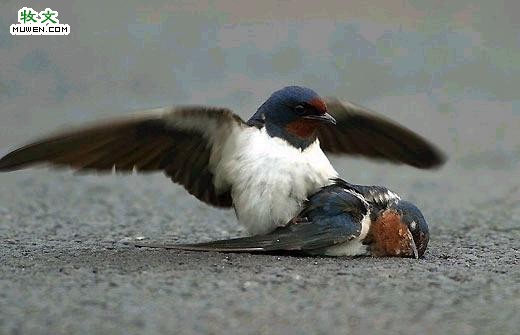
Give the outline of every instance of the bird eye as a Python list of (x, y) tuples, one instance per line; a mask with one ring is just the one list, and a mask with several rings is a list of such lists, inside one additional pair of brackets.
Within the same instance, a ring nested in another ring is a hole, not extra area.
[(294, 111), (298, 114), (304, 114), (305, 110), (305, 107), (301, 105), (298, 105), (294, 107)]

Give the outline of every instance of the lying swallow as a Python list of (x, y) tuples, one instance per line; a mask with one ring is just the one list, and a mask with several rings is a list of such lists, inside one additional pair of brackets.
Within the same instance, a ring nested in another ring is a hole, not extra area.
[(395, 193), (383, 187), (377, 186), (365, 186), (350, 184), (337, 178), (332, 185), (325, 186), (306, 201), (300, 213), (285, 225), (268, 234), (193, 244), (180, 244), (176, 245), (137, 243), (136, 247), (146, 247), (198, 251), (268, 253), (284, 251), (301, 253), (311, 255), (342, 256), (355, 256), (370, 255), (376, 257), (390, 256), (419, 258), (425, 253), (429, 239), (429, 231), (427, 223), (419, 209), (411, 203), (403, 200)]
[(348, 102), (343, 103), (334, 98), (322, 98), (311, 89), (291, 85), (273, 93), (246, 123), (229, 109), (203, 106), (184, 106), (151, 110), (126, 118), (113, 120), (67, 131), (37, 141), (15, 150), (0, 159), (0, 171), (11, 171), (39, 164), (70, 168), (83, 172), (145, 172), (162, 171), (175, 182), (184, 186), (190, 194), (211, 205), (224, 208), (234, 208), (238, 219), (251, 234), (265, 234), (283, 225), (300, 211), (303, 203), (309, 196), (338, 176), (324, 152), (357, 155), (407, 164), (419, 168), (432, 168), (440, 166), (444, 161), (443, 154), (420, 136), (401, 126), (364, 108)]

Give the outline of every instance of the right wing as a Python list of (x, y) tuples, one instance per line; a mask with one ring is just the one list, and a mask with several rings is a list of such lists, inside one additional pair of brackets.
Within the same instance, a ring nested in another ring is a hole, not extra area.
[(235, 128), (246, 126), (242, 119), (227, 109), (201, 106), (186, 106), (148, 111), (128, 118), (117, 119), (79, 128), (48, 137), (15, 150), (0, 159), (0, 171), (12, 171), (39, 164), (49, 164), (55, 166), (66, 166), (82, 172), (105, 172), (120, 171), (124, 172), (141, 171), (145, 172), (162, 171), (174, 181), (184, 186), (187, 191), (202, 201), (218, 207), (232, 207), (232, 201), (229, 190), (214, 184), (214, 163), (220, 159), (220, 150), (227, 138)]

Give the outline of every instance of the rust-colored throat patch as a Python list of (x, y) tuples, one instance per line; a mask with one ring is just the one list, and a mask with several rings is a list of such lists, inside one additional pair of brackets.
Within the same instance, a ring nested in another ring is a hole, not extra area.
[(369, 233), (369, 238), (372, 243), (371, 247), (372, 255), (378, 257), (386, 256), (419, 258), (418, 252), (411, 233), (406, 224), (402, 222), (401, 217), (398, 213), (392, 210), (387, 210), (380, 215), (375, 222), (372, 223)]

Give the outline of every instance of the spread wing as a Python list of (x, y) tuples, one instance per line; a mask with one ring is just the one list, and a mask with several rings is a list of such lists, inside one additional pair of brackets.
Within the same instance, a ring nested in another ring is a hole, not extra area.
[(199, 106), (187, 106), (152, 110), (124, 119), (117, 119), (76, 129), (45, 138), (15, 150), (0, 159), (0, 171), (11, 171), (39, 164), (70, 167), (78, 171), (87, 172), (93, 171), (104, 172), (120, 171), (125, 172), (140, 171), (145, 172), (162, 171), (174, 181), (184, 186), (192, 195), (209, 204), (221, 207), (230, 207), (232, 203), (229, 190), (214, 184), (214, 163), (220, 159), (220, 149), (233, 129), (244, 125), (243, 121), (229, 110)]
[(326, 100), (328, 111), (337, 121), (337, 125), (324, 125), (318, 129), (318, 136), (321, 146), (324, 151), (332, 153), (358, 155), (376, 159), (388, 160), (397, 163), (404, 163), (419, 168), (437, 168), (445, 162), (445, 155), (432, 144), (414, 132), (365, 108), (349, 102), (342, 102), (335, 98), (329, 96)]

